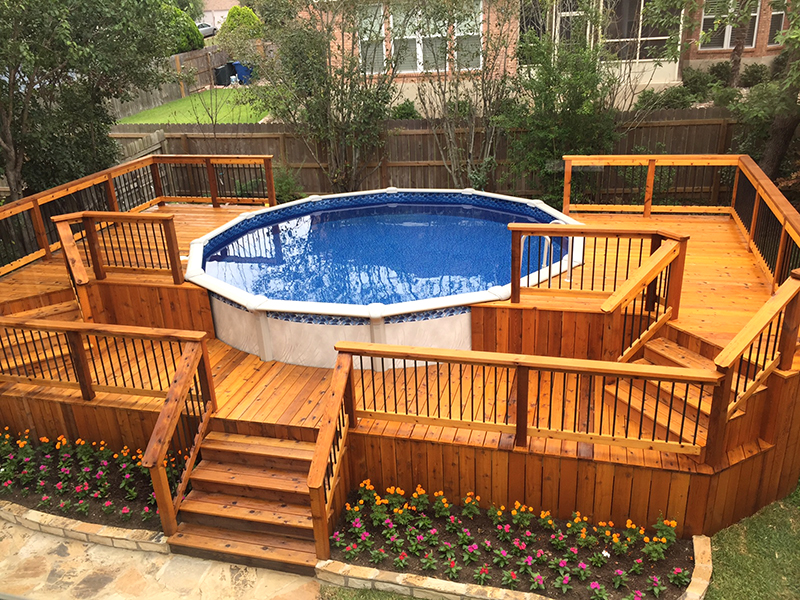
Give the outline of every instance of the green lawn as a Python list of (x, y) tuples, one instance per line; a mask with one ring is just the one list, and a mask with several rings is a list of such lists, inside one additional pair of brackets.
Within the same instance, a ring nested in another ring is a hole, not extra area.
[(261, 120), (267, 113), (255, 113), (249, 106), (237, 104), (237, 99), (241, 90), (234, 88), (221, 88), (206, 91), (196, 94), (150, 109), (120, 120), (119, 123), (186, 123), (190, 124), (199, 123), (255, 123)]
[(800, 598), (800, 486), (793, 494), (764, 508), (755, 515), (716, 534), (712, 539), (713, 576), (707, 599), (712, 600), (786, 600)]

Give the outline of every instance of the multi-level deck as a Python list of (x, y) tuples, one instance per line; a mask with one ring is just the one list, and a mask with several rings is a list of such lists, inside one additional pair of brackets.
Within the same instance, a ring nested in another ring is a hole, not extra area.
[[(145, 447), (164, 527), (174, 549), (200, 554), (227, 554), (239, 560), (305, 571), (328, 552), (329, 525), (351, 484), (369, 476), (379, 486), (420, 484), (455, 499), (475, 490), (485, 502), (509, 504), (517, 499), (564, 517), (577, 509), (599, 520), (653, 522), (660, 512), (678, 520), (681, 535), (716, 531), (790, 491), (800, 475), (800, 408), (796, 364), (800, 282), (790, 272), (800, 265), (800, 217), (747, 157), (575, 157), (570, 165), (592, 164), (591, 185), (568, 177), (565, 198), (586, 226), (524, 226), (515, 229), (511, 263), (520, 272), (515, 252), (531, 236), (561, 237), (561, 248), (583, 249), (575, 268), (542, 281), (523, 281), (509, 300), (472, 307), (473, 352), (342, 343), (336, 368), (323, 369), (263, 361), (214, 339), (207, 292), (183, 281), (182, 264), (190, 241), (232, 219), (269, 195), (269, 180), (262, 181), (262, 199), (233, 197), (231, 178), (259, 181), (264, 157), (152, 157), (0, 209), (0, 224), (20, 235), (0, 279), (0, 422), (16, 429)], [(178, 489), (169, 486), (161, 461), (169, 449), (187, 451), (187, 461)], [(126, 213), (86, 212), (62, 215), (75, 207), (129, 209)], [(582, 190), (592, 190), (591, 204), (578, 205)]]

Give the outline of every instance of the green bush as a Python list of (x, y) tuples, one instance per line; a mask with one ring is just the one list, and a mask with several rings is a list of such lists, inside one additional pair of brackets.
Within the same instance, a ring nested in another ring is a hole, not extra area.
[(726, 87), (716, 85), (711, 88), (710, 96), (716, 106), (719, 106), (728, 108), (739, 101), (742, 96), (740, 90), (736, 88)]
[(728, 86), (730, 80), (732, 69), (730, 61), (722, 61), (714, 63), (710, 66), (708, 72), (712, 77), (715, 82), (722, 86)]
[(417, 110), (413, 100), (407, 99), (402, 102), (394, 106), (390, 110), (390, 119), (401, 120), (405, 120), (418, 119), (422, 118)]
[(698, 100), (687, 87), (681, 85), (667, 88), (659, 92), (649, 89), (643, 90), (638, 96), (634, 108), (636, 110), (675, 109), (684, 109), (689, 108)]
[(683, 68), (682, 76), (683, 86), (699, 101), (705, 101), (708, 97), (710, 89), (714, 81), (714, 77), (710, 73), (690, 67)]
[(263, 24), (250, 7), (235, 5), (230, 9), (226, 18), (219, 30), (219, 35), (223, 37), (235, 34), (251, 39), (260, 37), (262, 33)]
[(746, 66), (740, 76), (740, 86), (744, 88), (750, 88), (760, 83), (769, 81), (770, 77), (770, 69), (768, 65), (760, 63), (754, 63)]
[(194, 21), (184, 12), (175, 6), (172, 6), (166, 9), (172, 11), (172, 16), (170, 22), (170, 28), (173, 38), (173, 53), (178, 54), (204, 48), (204, 42), (203, 37)]
[(782, 77), (789, 61), (789, 52), (783, 51), (773, 60), (770, 66), (770, 80), (773, 81)]
[(294, 171), (282, 162), (273, 166), (273, 178), (277, 204), (281, 204), (299, 199), (304, 196), (303, 188), (298, 177), (298, 171)]

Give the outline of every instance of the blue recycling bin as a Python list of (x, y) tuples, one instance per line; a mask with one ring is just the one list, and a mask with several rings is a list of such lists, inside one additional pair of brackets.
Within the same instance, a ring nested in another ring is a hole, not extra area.
[(238, 79), (240, 84), (245, 85), (249, 84), (250, 79), (252, 74), (252, 69), (244, 65), (238, 61), (232, 63), (236, 73)]

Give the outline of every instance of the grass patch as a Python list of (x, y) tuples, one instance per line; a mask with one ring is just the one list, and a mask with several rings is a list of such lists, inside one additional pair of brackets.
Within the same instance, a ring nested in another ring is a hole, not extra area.
[(798, 574), (800, 570), (800, 486), (790, 496), (766, 507), (753, 516), (716, 534), (712, 539), (713, 565), (713, 579), (707, 596), (708, 600), (774, 600), (798, 598)]
[(359, 590), (328, 585), (322, 585), (320, 588), (320, 600), (392, 600), (407, 599), (408, 597), (381, 591), (371, 590)]
[(240, 96), (240, 90), (233, 88), (219, 88), (191, 95), (139, 113), (120, 120), (121, 124), (136, 123), (184, 123), (188, 124), (205, 123), (257, 123), (267, 114), (253, 111), (250, 106), (236, 103)]

